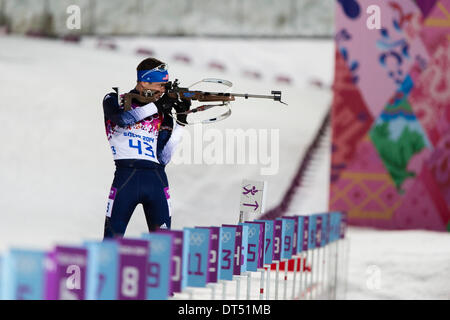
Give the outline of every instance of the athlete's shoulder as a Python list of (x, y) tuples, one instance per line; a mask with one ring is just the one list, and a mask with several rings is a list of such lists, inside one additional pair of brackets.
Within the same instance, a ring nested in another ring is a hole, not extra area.
[(111, 98), (117, 99), (118, 95), (116, 92), (110, 92), (108, 93), (104, 96), (103, 101), (104, 101)]

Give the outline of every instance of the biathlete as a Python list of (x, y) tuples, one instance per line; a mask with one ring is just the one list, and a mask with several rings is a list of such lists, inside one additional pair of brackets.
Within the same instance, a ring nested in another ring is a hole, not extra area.
[(157, 101), (145, 104), (133, 100), (131, 109), (127, 112), (120, 102), (117, 92), (112, 92), (106, 95), (103, 100), (104, 119), (107, 137), (112, 151), (116, 168), (108, 200), (104, 228), (104, 238), (119, 238), (123, 237), (131, 217), (137, 205), (142, 203), (149, 232), (164, 228), (170, 229), (171, 223), (170, 197), (168, 180), (165, 171), (165, 167), (170, 160), (176, 146), (180, 140), (183, 127), (186, 122), (186, 115), (177, 115), (176, 122), (169, 114), (173, 107), (177, 112), (184, 112), (190, 109), (191, 104), (189, 100), (180, 100), (172, 98), (165, 94), (165, 83), (169, 81), (167, 64), (154, 58), (149, 58), (142, 61), (137, 67), (137, 83), (135, 87), (130, 93), (142, 93), (148, 90), (152, 91)]

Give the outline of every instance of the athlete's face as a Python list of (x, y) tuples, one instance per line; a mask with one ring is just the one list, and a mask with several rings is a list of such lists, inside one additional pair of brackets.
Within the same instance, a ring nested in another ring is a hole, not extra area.
[(153, 83), (147, 82), (138, 82), (138, 87), (137, 89), (142, 93), (143, 91), (150, 90), (153, 92), (154, 92), (154, 96), (158, 99), (160, 98), (165, 91), (165, 86), (166, 82), (151, 82)]

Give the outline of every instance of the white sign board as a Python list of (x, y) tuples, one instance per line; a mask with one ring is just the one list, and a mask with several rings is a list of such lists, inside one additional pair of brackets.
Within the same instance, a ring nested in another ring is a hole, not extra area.
[(243, 179), (241, 187), (240, 206), (240, 213), (248, 213), (252, 217), (251, 221), (258, 215), (264, 212), (265, 201), (265, 197), (266, 181), (255, 181)]

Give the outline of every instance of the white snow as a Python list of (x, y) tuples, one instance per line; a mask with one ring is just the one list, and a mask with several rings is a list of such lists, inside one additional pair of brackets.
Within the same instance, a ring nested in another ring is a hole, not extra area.
[[(242, 178), (268, 180), (267, 208), (271, 208), (279, 202), (331, 102), (331, 93), (309, 85), (308, 80), (315, 77), (330, 85), (333, 75), (334, 47), (332, 41), (179, 39), (149, 38), (117, 39), (120, 51), (97, 49), (95, 39), (89, 39), (79, 45), (54, 41), (8, 36), (0, 38), (0, 115), (3, 141), (0, 156), (0, 254), (11, 247), (22, 247), (48, 249), (55, 244), (81, 244), (84, 239), (102, 239), (107, 197), (113, 176), (114, 167), (103, 124), (102, 98), (115, 85), (126, 91), (134, 86), (136, 65), (144, 58), (134, 54), (136, 47), (153, 46), (157, 56), (169, 63), (171, 78), (177, 78), (187, 85), (206, 77), (224, 78), (233, 82), (232, 92), (267, 94), (272, 90), (282, 90), (287, 107), (272, 101), (238, 100), (233, 105), (233, 114), (225, 121), (203, 127), (204, 131), (218, 129), (222, 132), (235, 128), (260, 130), (279, 129), (279, 170), (277, 175), (261, 176), (260, 169), (265, 165), (171, 164), (167, 167), (173, 207), (173, 229), (238, 222), (239, 188)], [(450, 243), (448, 234), (425, 231), (383, 231), (349, 228), (350, 248), (347, 298), (364, 299), (449, 299)], [(327, 165), (330, 156), (325, 153), (309, 180), (314, 191), (306, 195), (300, 189), (297, 210), (291, 206), (291, 212), (304, 214), (326, 210), (328, 196)], [(139, 205), (131, 219), (126, 236), (138, 237), (147, 230), (142, 209)], [(378, 266), (381, 276), (380, 289), (368, 290), (368, 268), (372, 265)], [(251, 67), (263, 73), (263, 79), (255, 80), (244, 77), (241, 70)], [(291, 85), (275, 83), (273, 79), (277, 73), (286, 74), (294, 79)], [(207, 68), (210, 60), (221, 60), (228, 68), (224, 72)], [(180, 52), (190, 55), (194, 61), (189, 65), (174, 60), (173, 55)], [(195, 129), (191, 127), (187, 131), (192, 135)]]

